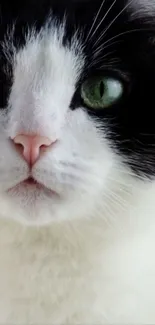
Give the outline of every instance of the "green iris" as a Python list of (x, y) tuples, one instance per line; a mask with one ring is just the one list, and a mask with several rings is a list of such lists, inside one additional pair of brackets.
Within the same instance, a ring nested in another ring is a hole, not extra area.
[(123, 85), (119, 80), (108, 77), (97, 77), (95, 78), (89, 79), (84, 82), (81, 88), (81, 96), (85, 104), (86, 105), (90, 108), (95, 109), (101, 109), (106, 108), (114, 104), (120, 99), (123, 94)]

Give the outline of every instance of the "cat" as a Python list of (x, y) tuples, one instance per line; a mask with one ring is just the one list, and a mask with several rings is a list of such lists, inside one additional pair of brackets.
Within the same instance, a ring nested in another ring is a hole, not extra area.
[(154, 256), (155, 244), (155, 85), (155, 1), (129, 0), (65, 0), (24, 0), (19, 2), (14, 0), (0, 0), (0, 153), (0, 324), (53, 324), (58, 325), (129, 324), (155, 324), (155, 260)]

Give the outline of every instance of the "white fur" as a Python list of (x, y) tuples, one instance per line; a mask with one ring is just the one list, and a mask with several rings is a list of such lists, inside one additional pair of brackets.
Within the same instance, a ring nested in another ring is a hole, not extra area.
[[(62, 44), (63, 25), (52, 32), (47, 28), (36, 38), (34, 33), (28, 37), (26, 47), (18, 53), (14, 53), (14, 82), (9, 101), (9, 109), (6, 115), (1, 112), (0, 123), (0, 207), (1, 211), (0, 230), (0, 323), (15, 324), (65, 324), (69, 325), (81, 324), (86, 325), (114, 323), (121, 324), (134, 324), (155, 323), (155, 261), (154, 257), (155, 237), (155, 208), (154, 203), (155, 183), (137, 179), (112, 150), (104, 134), (104, 130), (99, 131), (99, 124), (89, 117), (86, 111), (81, 107), (72, 112), (69, 107), (76, 83), (83, 68), (84, 60), (80, 43), (75, 37), (70, 48), (64, 48)], [(50, 189), (57, 191), (59, 195), (50, 197), (49, 191), (28, 191), (21, 187), (8, 193), (8, 190), (30, 175), (28, 167), (16, 150), (10, 139), (20, 132), (27, 132), (39, 133), (57, 141), (55, 146), (43, 154), (32, 170), (32, 175)], [(28, 228), (26, 224), (34, 225)]]

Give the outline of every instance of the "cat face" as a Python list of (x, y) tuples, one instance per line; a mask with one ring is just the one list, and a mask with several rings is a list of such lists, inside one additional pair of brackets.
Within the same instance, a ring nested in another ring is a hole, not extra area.
[[(149, 19), (144, 20), (133, 16), (132, 3), (117, 1), (81, 1), (77, 2), (67, 1), (61, 4), (56, 1), (40, 1), (39, 4), (31, 1), (22, 2), (21, 8), (15, 2), (1, 1), (1, 7), (2, 27), (0, 33), (1, 46), (0, 67), (0, 85), (1, 89), (0, 104), (0, 148), (1, 152), (0, 163), (0, 203), (2, 216), (30, 224), (43, 224), (56, 221), (87, 217), (105, 213), (108, 204), (115, 205), (114, 195), (111, 196), (112, 191), (118, 194), (126, 184), (128, 177), (132, 175), (133, 179), (154, 177), (155, 172), (154, 155), (154, 90), (155, 72), (154, 74), (152, 43), (153, 29)], [(29, 146), (22, 143), (16, 143), (15, 139), (22, 134), (28, 138), (38, 136), (49, 140), (50, 146), (39, 146), (39, 154), (35, 163), (29, 163), (24, 155), (24, 150), (30, 150)]]

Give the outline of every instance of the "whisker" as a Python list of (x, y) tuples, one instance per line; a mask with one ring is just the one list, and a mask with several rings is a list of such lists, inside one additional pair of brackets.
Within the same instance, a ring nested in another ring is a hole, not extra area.
[(94, 44), (94, 46), (98, 44), (99, 42), (103, 37), (109, 29), (120, 16), (132, 3), (134, 0), (131, 0), (128, 4), (127, 2), (127, 6), (126, 4), (125, 6), (116, 16), (111, 22), (108, 26), (100, 36)]
[[(93, 181), (92, 180), (101, 182), (101, 177), (97, 175), (96, 174), (94, 170), (85, 167), (85, 168), (78, 169), (71, 166), (65, 167), (65, 170), (64, 168), (60, 166), (56, 166), (55, 169), (57, 171), (62, 174), (60, 175), (62, 176), (73, 178), (71, 177), (78, 178), (80, 179), (78, 180), (83, 180), (83, 179), (84, 174), (86, 178), (89, 181)], [(91, 180), (90, 179), (91, 176)]]
[(103, 220), (104, 224), (105, 222), (108, 227), (114, 227), (115, 225), (116, 220), (114, 212), (111, 208), (110, 206), (109, 208), (109, 202), (107, 202), (110, 198), (109, 197), (105, 195), (104, 198), (105, 196), (106, 201), (104, 204), (104, 214), (103, 211), (103, 203), (102, 205), (98, 205), (96, 209), (97, 213), (96, 213), (98, 217), (99, 215), (100, 220)]
[(91, 40), (95, 34), (96, 36), (96, 33), (99, 28), (109, 13), (115, 4), (117, 0), (114, 0), (112, 4), (107, 11), (99, 23), (94, 31), (91, 36)]
[(104, 46), (108, 44), (110, 42), (116, 39), (121, 36), (123, 36), (127, 34), (129, 34), (133, 32), (137, 32), (141, 31), (139, 32), (146, 31), (151, 31), (151, 29), (149, 28), (138, 28), (140, 29), (135, 29), (126, 31), (118, 34), (112, 37), (99, 46), (96, 50), (102, 50), (100, 49), (104, 50)]
[(93, 65), (97, 64), (102, 61), (108, 58), (109, 57), (111, 57), (109, 56), (115, 53), (115, 51), (112, 51), (107, 53), (101, 57), (98, 58), (94, 60), (90, 63), (89, 68), (92, 66), (95, 66)]
[(99, 9), (96, 15), (92, 25), (88, 34), (85, 41), (87, 42), (94, 27), (96, 23), (102, 8), (106, 0), (103, 0), (100, 7), (99, 8)]
[[(122, 41), (120, 40), (118, 41), (116, 41), (112, 42), (106, 46), (105, 46), (103, 50), (105, 50), (112, 46), (120, 43)], [(94, 57), (99, 56), (99, 55), (102, 50), (103, 49), (96, 49), (93, 54)]]
[[(117, 224), (117, 219), (116, 217), (118, 209), (119, 211), (119, 212), (124, 210), (126, 208), (126, 204), (123, 204), (128, 202), (126, 200), (122, 201), (121, 197), (113, 197), (113, 192), (108, 192), (110, 193), (104, 193), (104, 208), (103, 205), (103, 201), (102, 204), (98, 205), (99, 209), (100, 212), (101, 210), (101, 217), (108, 226), (117, 227), (118, 223)], [(119, 227), (120, 229), (120, 224)]]
[(136, 173), (132, 172), (132, 170), (124, 171), (123, 169), (119, 169), (117, 166), (117, 170), (121, 173), (120, 174), (127, 176), (131, 176), (130, 177), (135, 179), (139, 179), (139, 181), (146, 181), (146, 177), (144, 176), (137, 175)]
[(120, 63), (120, 59), (116, 59), (118, 58), (108, 61), (108, 63), (106, 62), (101, 65), (100, 64), (100, 69), (108, 67), (113, 67), (115, 65)]
[(101, 60), (106, 58), (107, 56), (111, 56), (110, 55), (115, 53), (117, 51), (115, 50), (108, 52), (103, 55), (97, 58)]
[(120, 60), (119, 59), (115, 59), (115, 60), (108, 61), (108, 63), (106, 62), (99, 66), (99, 69), (113, 69), (115, 65), (116, 68), (116, 64), (117, 66), (120, 62)]
[(119, 204), (120, 204), (121, 208), (122, 206), (122, 204), (125, 208), (127, 201), (120, 196), (118, 195), (112, 191), (111, 190), (110, 195), (114, 200), (115, 201)]

